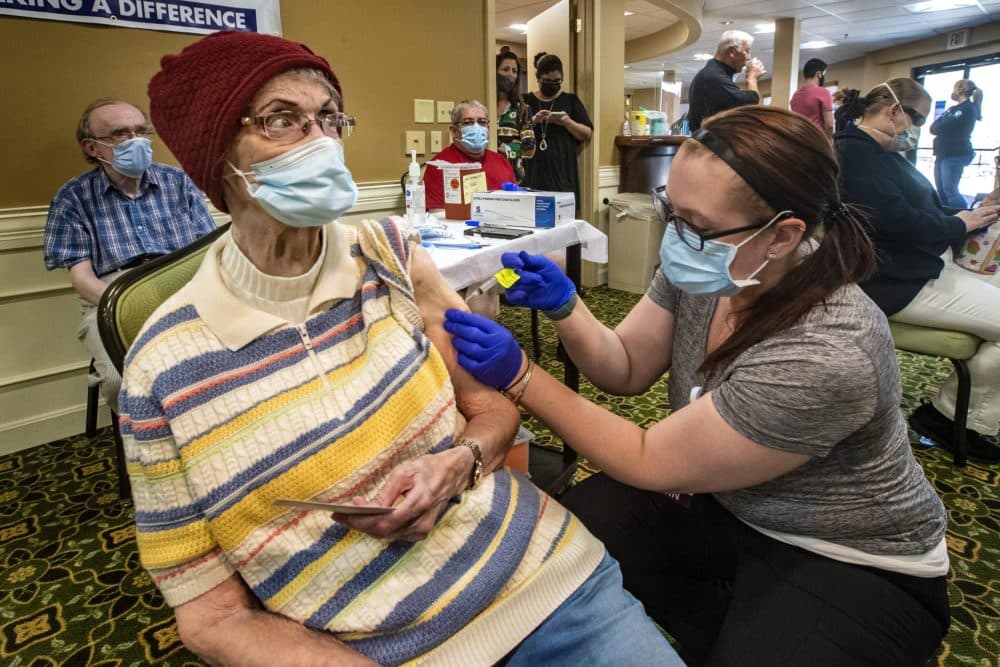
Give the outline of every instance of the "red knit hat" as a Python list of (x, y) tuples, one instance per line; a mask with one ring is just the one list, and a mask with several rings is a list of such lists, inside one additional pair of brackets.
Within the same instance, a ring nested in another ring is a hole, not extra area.
[(304, 45), (275, 36), (241, 31), (222, 31), (207, 36), (183, 49), (180, 54), (163, 56), (160, 70), (151, 80), (148, 89), (150, 100), (150, 116), (157, 133), (176, 157), (193, 182), (202, 189), (219, 210), (227, 211), (223, 196), (223, 168), (225, 154), (241, 127), (240, 120), (248, 111), (251, 100), (266, 82), (285, 71), (305, 67), (321, 70), (342, 96), (340, 85), (328, 62)]

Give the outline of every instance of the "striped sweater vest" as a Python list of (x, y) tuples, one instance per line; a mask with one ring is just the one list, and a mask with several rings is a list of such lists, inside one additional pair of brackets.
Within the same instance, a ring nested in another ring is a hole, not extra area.
[[(334, 636), (379, 663), (469, 664), (499, 660), (591, 575), (604, 549), (567, 511), (524, 479), (505, 470), (496, 471), (450, 505), (427, 538), (416, 544), (380, 540), (338, 525), (327, 514), (274, 507), (272, 500), (282, 497), (348, 502), (354, 495), (373, 496), (391, 469), (402, 461), (451, 448), (457, 413), (453, 390), (442, 358), (424, 334), (408, 274), (409, 244), (394, 222), (388, 220), (341, 228), (340, 237), (351, 240), (343, 255), (358, 264), (360, 283), (354, 297), (340, 300), (303, 322), (266, 333), (239, 350), (230, 350), (212, 333), (191, 302), (199, 277), (164, 303), (148, 320), (127, 357), (121, 423), (133, 492), (140, 557), (168, 602), (174, 606), (197, 597), (237, 573), (266, 608)], [(217, 262), (217, 253), (210, 251), (205, 263)]]

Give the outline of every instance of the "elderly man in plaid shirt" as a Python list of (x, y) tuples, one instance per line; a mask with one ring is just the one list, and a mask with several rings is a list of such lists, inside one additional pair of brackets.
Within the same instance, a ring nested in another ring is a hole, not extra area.
[(69, 181), (58, 191), (50, 205), (45, 231), (45, 262), (48, 269), (67, 268), (72, 286), (81, 298), (82, 322), (76, 334), (92, 356), (102, 392), (109, 406), (116, 412), (121, 379), (105, 351), (97, 329), (96, 307), (104, 291), (112, 281), (124, 272), (149, 260), (187, 245), (215, 228), (202, 194), (181, 170), (152, 162), (151, 138), (153, 131), (144, 113), (128, 102), (103, 97), (89, 104), (81, 116), (76, 135), (85, 159), (95, 165), (94, 169)]

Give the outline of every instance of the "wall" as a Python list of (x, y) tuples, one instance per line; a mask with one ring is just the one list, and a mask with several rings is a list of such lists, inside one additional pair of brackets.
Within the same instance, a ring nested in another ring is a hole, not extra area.
[(526, 49), (527, 64), (530, 71), (528, 79), (528, 90), (537, 90), (537, 81), (534, 75), (533, 59), (536, 54), (543, 51), (558, 56), (563, 63), (563, 82), (562, 86), (563, 90), (575, 91), (573, 57), (570, 49), (569, 24), (569, 0), (563, 0), (528, 21), (528, 31)]
[(827, 79), (836, 80), (839, 88), (856, 88), (865, 92), (888, 78), (910, 77), (914, 68), (1000, 52), (1000, 20), (970, 29), (969, 46), (962, 49), (946, 50), (946, 35), (942, 34), (870, 53), (862, 57), (830, 65)]
[[(30, 111), (30, 124), (1, 123), (0, 132), (7, 168), (0, 182), (0, 454), (83, 431), (88, 358), (74, 336), (80, 314), (65, 271), (45, 272), (42, 258), (42, 236), (47, 204), (61, 183), (87, 169), (73, 137), (80, 110), (95, 96), (116, 95), (146, 107), (145, 89), (163, 54), (177, 52), (197, 36), (122, 28), (111, 28), (1, 16), (0, 21), (0, 56), (7, 65), (7, 99)], [(402, 133), (406, 129), (444, 129), (444, 125), (413, 125), (413, 97), (453, 100), (471, 97), (487, 98), (493, 39), (486, 16), (492, 16), (493, 0), (457, 3), (450, 0), (370, 0), (364, 12), (344, 11), (340, 4), (307, 0), (281, 0), (283, 35), (305, 43), (329, 60), (344, 86), (346, 108), (359, 117), (359, 128), (346, 142), (346, 159), (360, 186), (360, 200), (349, 218), (377, 216), (402, 209), (398, 178), (405, 168)], [(158, 161), (174, 162), (159, 141), (153, 151)], [(433, 25), (433, 33), (412, 27)]]

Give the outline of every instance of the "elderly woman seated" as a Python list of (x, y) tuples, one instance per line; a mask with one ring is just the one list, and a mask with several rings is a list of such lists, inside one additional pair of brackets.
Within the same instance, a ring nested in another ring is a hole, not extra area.
[[(344, 162), (340, 132), (355, 123), (344, 111), (341, 88), (328, 63), (304, 46), (272, 36), (230, 32), (213, 34), (162, 60), (162, 69), (150, 82), (151, 116), (165, 142), (216, 206), (232, 214), (232, 230), (212, 246), (195, 278), (152, 315), (128, 355), (121, 402), (141, 559), (175, 613), (180, 637), (189, 648), (214, 665), (395, 664), (412, 661), (440, 664), (552, 664), (558, 661), (670, 664), (677, 657), (622, 586), (618, 566), (573, 516), (524, 479), (498, 467), (519, 421), (514, 405), (461, 370), (442, 326), (444, 308), (460, 303), (423, 251), (391, 220), (350, 225), (333, 222), (356, 202), (356, 187)], [(362, 516), (289, 508), (274, 503), (280, 498), (395, 507), (388, 515)]]

